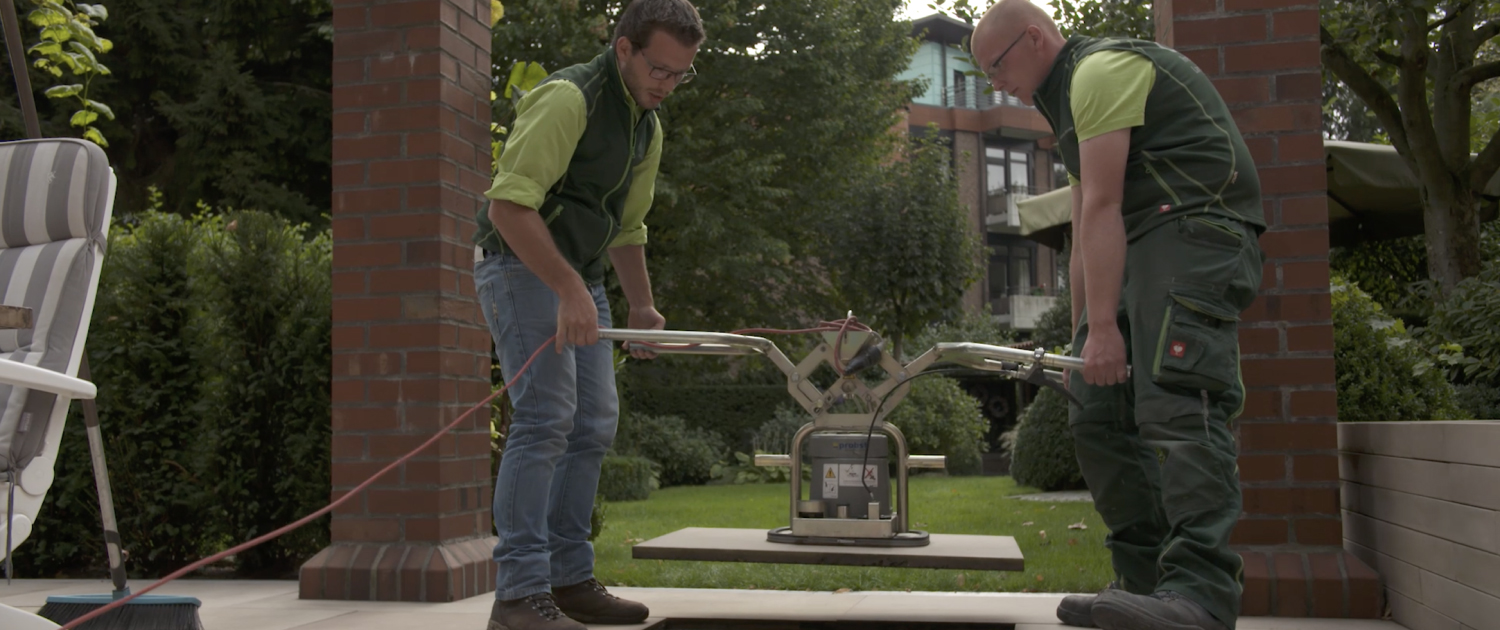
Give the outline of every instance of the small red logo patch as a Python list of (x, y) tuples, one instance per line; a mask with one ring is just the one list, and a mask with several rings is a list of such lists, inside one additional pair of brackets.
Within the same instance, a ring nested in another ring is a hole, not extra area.
[(1159, 213), (1165, 213), (1170, 212), (1171, 206), (1167, 204), (1164, 204), (1159, 207)]
[(1169, 353), (1173, 358), (1181, 358), (1185, 356), (1186, 346), (1185, 342), (1178, 341), (1174, 341), (1170, 344)]

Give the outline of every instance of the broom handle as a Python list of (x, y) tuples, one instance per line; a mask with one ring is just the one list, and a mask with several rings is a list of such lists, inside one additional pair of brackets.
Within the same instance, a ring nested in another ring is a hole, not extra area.
[[(114, 584), (116, 597), (128, 594), (126, 586), (126, 575), (123, 565), (120, 547), (121, 542), (113, 508), (101, 431), (94, 399), (82, 399), (82, 403), (87, 435), (98, 493), (111, 578)], [(85, 352), (80, 368), (80, 377), (84, 380), (90, 380), (87, 357)]]

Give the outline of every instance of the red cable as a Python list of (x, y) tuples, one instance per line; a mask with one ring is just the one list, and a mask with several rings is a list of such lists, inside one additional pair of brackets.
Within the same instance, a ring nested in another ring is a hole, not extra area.
[[(283, 535), (335, 509), (364, 490), (375, 481), (433, 444), (479, 409), (508, 389), (507, 384), (461, 415), (414, 450), (392, 462), (348, 493), (326, 506), (288, 525), (189, 565), (153, 583), (129, 596), (122, 598), (60, 626), (59, 630), (71, 630), (167, 583), (200, 568)], [(846, 330), (867, 331), (873, 330), (850, 317), (842, 320), (820, 322), (816, 328), (792, 330), (753, 328), (734, 331), (730, 334), (759, 333), (793, 334), (817, 332), (840, 332), (833, 356), (838, 363), (838, 347)], [(555, 334), (537, 349), (512, 379), (519, 378), (531, 364), (555, 339)], [(652, 347), (663, 347), (658, 344), (643, 342), (630, 342)], [(841, 376), (843, 369), (837, 368)]]
[[(467, 411), (411, 452), (394, 461), (339, 499), (291, 524), (187, 566), (165, 577), (129, 596), (113, 602), (61, 626), (58, 630), (70, 630), (157, 588), (202, 567), (285, 534), (335, 509), (364, 490), (376, 480), (433, 444), (479, 409), (484, 407), (508, 388), (507, 384)], [(537, 357), (553, 343), (555, 335), (541, 345), (531, 356), (512, 379), (519, 378)]]

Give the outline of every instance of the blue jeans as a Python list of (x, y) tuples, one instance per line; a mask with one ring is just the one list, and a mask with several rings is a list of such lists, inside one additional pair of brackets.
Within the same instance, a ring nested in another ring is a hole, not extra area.
[[(565, 346), (561, 355), (553, 350), (550, 342), (522, 376), (514, 376), (532, 354), (556, 332), (558, 296), (513, 254), (489, 255), (475, 263), (474, 277), (481, 308), (496, 344), (496, 349), (515, 409), (496, 481), (493, 510), (499, 541), (492, 554), (497, 565), (496, 599), (509, 600), (549, 591), (552, 587), (574, 585), (593, 577), (594, 553), (589, 539), (592, 511), (603, 459), (614, 438), (619, 417), (611, 343), (603, 340), (586, 347)], [(603, 285), (589, 287), (599, 313), (599, 327), (610, 327), (611, 319)]]

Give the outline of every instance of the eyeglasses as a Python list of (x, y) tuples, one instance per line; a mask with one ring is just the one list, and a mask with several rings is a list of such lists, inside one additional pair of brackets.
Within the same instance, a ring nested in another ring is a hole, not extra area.
[(1027, 34), (1024, 29), (1009, 46), (989, 66), (985, 72), (986, 78), (993, 82), (995, 73), (998, 71), (1001, 61), (1020, 40)]
[(689, 69), (684, 71), (675, 71), (655, 65), (646, 55), (641, 47), (632, 44), (632, 48), (642, 57), (650, 68), (649, 76), (654, 79), (661, 80), (673, 80), (679, 85), (688, 83), (697, 75), (694, 66), (690, 65)]

